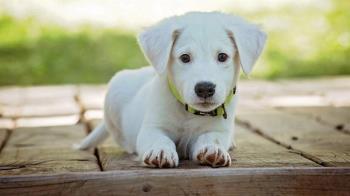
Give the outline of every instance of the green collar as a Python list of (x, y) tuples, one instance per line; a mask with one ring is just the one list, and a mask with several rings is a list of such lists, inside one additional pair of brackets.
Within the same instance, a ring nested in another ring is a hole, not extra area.
[(185, 109), (189, 112), (196, 115), (207, 116), (223, 116), (225, 120), (226, 118), (227, 120), (227, 115), (225, 107), (225, 105), (229, 104), (236, 92), (236, 87), (235, 87), (231, 90), (224, 103), (215, 109), (211, 111), (207, 112), (199, 111), (191, 107), (186, 103), (185, 102), (176, 88), (175, 84), (174, 84), (168, 76), (168, 85), (170, 89), (170, 90), (174, 96), (181, 104), (185, 105)]

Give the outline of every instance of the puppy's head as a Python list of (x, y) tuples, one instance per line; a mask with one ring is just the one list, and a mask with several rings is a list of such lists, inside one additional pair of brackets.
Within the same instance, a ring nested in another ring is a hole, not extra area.
[(139, 42), (144, 53), (147, 58), (154, 67), (158, 74), (167, 76), (174, 82), (177, 89), (187, 104), (200, 111), (210, 111), (224, 103), (226, 98), (236, 83), (240, 66), (246, 74), (250, 73), (257, 59), (261, 53), (267, 36), (255, 26), (246, 22), (238, 17), (216, 12), (206, 13), (195, 12), (179, 16), (172, 17), (165, 20), (141, 33), (139, 37)]

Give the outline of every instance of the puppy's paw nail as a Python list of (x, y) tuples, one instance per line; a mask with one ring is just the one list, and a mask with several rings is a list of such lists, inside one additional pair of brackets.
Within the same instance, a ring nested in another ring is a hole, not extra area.
[(171, 149), (152, 149), (144, 153), (143, 158), (143, 164), (149, 167), (164, 168), (168, 168), (177, 167), (178, 165), (179, 160), (178, 155), (176, 151)]
[(226, 167), (231, 165), (231, 158), (228, 152), (225, 150), (219, 147), (214, 145), (209, 145), (211, 146), (206, 146), (201, 148), (197, 151), (195, 152), (193, 157), (201, 164), (204, 165), (208, 165), (212, 167)]

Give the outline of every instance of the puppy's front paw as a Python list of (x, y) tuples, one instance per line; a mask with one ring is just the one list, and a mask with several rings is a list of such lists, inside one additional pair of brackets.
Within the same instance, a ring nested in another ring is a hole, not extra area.
[(224, 149), (215, 145), (209, 145), (200, 148), (193, 153), (193, 159), (199, 162), (200, 164), (204, 165), (208, 165), (212, 167), (226, 167), (231, 165), (231, 158), (228, 152)]
[(177, 167), (179, 162), (178, 154), (177, 154), (176, 150), (174, 150), (167, 148), (152, 148), (144, 153), (143, 158), (143, 163), (147, 166), (151, 167), (164, 168), (168, 168)]

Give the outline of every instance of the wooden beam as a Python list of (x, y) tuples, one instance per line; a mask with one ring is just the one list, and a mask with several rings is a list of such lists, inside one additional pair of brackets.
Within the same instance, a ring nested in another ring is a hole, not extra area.
[(18, 195), (22, 194), (39, 195), (48, 195), (52, 194), (69, 195), (141, 195), (145, 194), (154, 195), (277, 195), (348, 195), (350, 191), (350, 168), (256, 168), (242, 169), (224, 168), (222, 169), (152, 169), (142, 171), (132, 170), (105, 172), (71, 173), (48, 175), (12, 176), (0, 177), (0, 195)]

